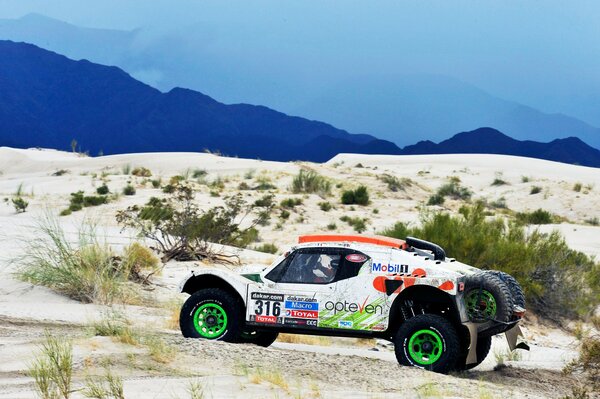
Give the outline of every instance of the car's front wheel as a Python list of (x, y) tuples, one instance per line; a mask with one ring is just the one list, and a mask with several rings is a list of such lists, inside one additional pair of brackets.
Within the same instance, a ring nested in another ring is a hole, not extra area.
[(208, 288), (197, 291), (189, 297), (182, 307), (180, 315), (180, 326), (183, 336), (189, 338), (201, 338), (213, 340), (221, 340), (229, 342), (236, 342), (240, 334), (241, 316), (241, 310), (237, 300), (227, 292), (223, 290), (215, 288)]
[(454, 326), (444, 318), (438, 315), (422, 314), (406, 320), (399, 328), (394, 339), (396, 357), (400, 365), (413, 366), (440, 373), (446, 373), (453, 369), (459, 356), (459, 340)]

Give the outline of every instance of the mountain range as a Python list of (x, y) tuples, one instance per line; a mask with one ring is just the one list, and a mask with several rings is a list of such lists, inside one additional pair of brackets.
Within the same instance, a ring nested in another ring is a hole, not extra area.
[(548, 143), (515, 140), (494, 129), (484, 128), (458, 134), (438, 144), (426, 140), (401, 149), (395, 143), (364, 134), (353, 134), (325, 123), (288, 115), (263, 106), (243, 104), (223, 104), (202, 93), (177, 87), (165, 93), (135, 79), (117, 67), (100, 65), (84, 60), (76, 61), (30, 44), (0, 41), (0, 146), (70, 149), (74, 139), (81, 149), (93, 155), (139, 152), (172, 151), (201, 151), (206, 149), (234, 156), (284, 161), (294, 160), (325, 161), (339, 153), (392, 154), (485, 153), (518, 155), (600, 167), (600, 152), (576, 138), (559, 139)]
[[(286, 113), (326, 122), (353, 133), (367, 133), (403, 146), (422, 140), (442, 141), (456, 132), (468, 131), (484, 126), (491, 126), (518, 140), (546, 141), (552, 138), (577, 137), (596, 148), (600, 148), (600, 113), (596, 112), (600, 100), (591, 103), (571, 101), (566, 113), (547, 113), (527, 104), (502, 98), (477, 86), (449, 75), (452, 69), (436, 68), (429, 59), (417, 60), (420, 47), (401, 40), (393, 51), (386, 50), (386, 60), (395, 58), (395, 54), (406, 52), (402, 68), (384, 71), (387, 62), (382, 61), (358, 71), (359, 63), (349, 55), (332, 60), (330, 52), (322, 54), (318, 66), (302, 43), (294, 41), (296, 47), (269, 54), (268, 39), (284, 45), (287, 37), (294, 38), (295, 31), (289, 26), (292, 20), (277, 26), (282, 38), (256, 34), (253, 27), (230, 26), (230, 19), (204, 20), (195, 26), (181, 27), (178, 31), (162, 32), (151, 26), (128, 30), (87, 28), (37, 14), (29, 14), (17, 19), (0, 19), (0, 38), (32, 43), (74, 59), (85, 59), (100, 64), (118, 66), (136, 79), (167, 93), (177, 86), (201, 91), (222, 102), (261, 104)], [(415, 72), (441, 70), (442, 74)], [(365, 55), (364, 63), (373, 61)], [(486, 69), (477, 72), (485, 75)]]

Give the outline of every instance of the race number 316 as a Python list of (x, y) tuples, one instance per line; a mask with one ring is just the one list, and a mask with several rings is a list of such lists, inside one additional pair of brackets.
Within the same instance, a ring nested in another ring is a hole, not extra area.
[(256, 300), (254, 308), (256, 315), (273, 316), (279, 317), (281, 313), (281, 302), (276, 302), (261, 300)]

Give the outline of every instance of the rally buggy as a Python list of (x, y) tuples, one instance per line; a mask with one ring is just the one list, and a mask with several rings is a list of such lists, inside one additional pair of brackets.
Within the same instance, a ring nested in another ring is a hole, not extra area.
[(378, 236), (342, 235), (313, 235), (299, 237), (299, 243), (280, 256), (270, 267), (237, 273), (211, 268), (195, 271), (181, 283), (181, 291), (191, 295), (181, 308), (180, 325), (183, 336), (241, 343), (252, 343), (266, 347), (273, 343), (280, 332), (351, 337), (369, 337), (385, 339), (394, 342), (396, 357), (400, 364), (414, 366), (442, 373), (472, 368), (482, 362), (489, 352), (493, 335), (505, 332), (511, 349), (515, 349), (520, 331), (518, 324), (525, 311), (525, 298), (517, 281), (508, 274), (497, 271), (483, 271), (446, 257), (444, 250), (436, 244), (410, 237), (401, 240)]

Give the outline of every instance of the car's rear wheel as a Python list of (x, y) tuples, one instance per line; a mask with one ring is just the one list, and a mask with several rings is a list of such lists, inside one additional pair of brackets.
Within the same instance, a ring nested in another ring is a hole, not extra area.
[(510, 327), (504, 324), (512, 320), (513, 312), (513, 299), (509, 288), (500, 278), (490, 273), (484, 271), (468, 276), (465, 281), (465, 292), (464, 297), (469, 318), (472, 322), (477, 323), (480, 336), (491, 336), (502, 332)]
[(238, 338), (241, 343), (248, 343), (253, 344), (264, 347), (269, 347), (277, 338), (279, 334), (277, 331), (243, 331)]
[(240, 333), (241, 313), (238, 302), (234, 297), (224, 290), (213, 288), (209, 288), (200, 290), (191, 295), (182, 307), (180, 315), (180, 326), (183, 336), (190, 338), (201, 338), (213, 340), (221, 340), (229, 342), (236, 342)]
[(489, 270), (488, 272), (500, 278), (508, 287), (511, 293), (513, 300), (514, 305), (518, 306), (525, 309), (525, 296), (522, 288), (518, 282), (514, 277), (507, 273), (501, 271), (493, 270)]
[(394, 339), (396, 357), (400, 365), (413, 366), (440, 373), (446, 373), (454, 368), (459, 354), (459, 343), (456, 331), (452, 324), (441, 316), (424, 314), (416, 316), (407, 320), (400, 326)]

